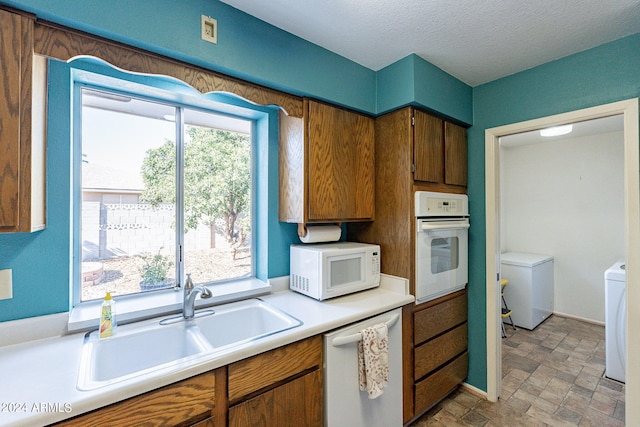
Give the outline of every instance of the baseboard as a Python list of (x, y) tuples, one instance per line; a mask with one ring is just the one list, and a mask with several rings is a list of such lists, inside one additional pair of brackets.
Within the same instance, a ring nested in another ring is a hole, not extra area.
[(554, 311), (553, 315), (554, 315), (565, 318), (582, 321), (588, 323), (597, 325), (601, 326), (605, 326), (605, 322), (598, 321), (591, 319), (589, 319), (565, 313), (559, 312)]
[(464, 382), (459, 386), (462, 388), (466, 391), (475, 396), (484, 399), (484, 400), (488, 400), (487, 392), (469, 384), (465, 382)]

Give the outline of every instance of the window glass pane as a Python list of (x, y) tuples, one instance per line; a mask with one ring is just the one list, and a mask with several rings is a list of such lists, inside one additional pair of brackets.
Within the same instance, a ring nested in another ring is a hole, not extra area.
[(184, 193), (184, 272), (190, 274), (195, 284), (252, 276), (251, 219), (251, 122), (185, 108)]
[(106, 290), (119, 295), (170, 287), (176, 283), (176, 216), (175, 212), (176, 190), (176, 130), (174, 121), (175, 107), (120, 95), (87, 89), (82, 89), (82, 143), (82, 215), (81, 219), (82, 265), (81, 301), (104, 297)]

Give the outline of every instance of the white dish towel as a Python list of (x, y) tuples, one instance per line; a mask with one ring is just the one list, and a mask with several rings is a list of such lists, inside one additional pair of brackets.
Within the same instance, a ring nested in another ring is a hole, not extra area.
[(358, 341), (358, 347), (359, 387), (361, 391), (366, 391), (369, 399), (374, 399), (383, 394), (383, 390), (388, 384), (388, 377), (389, 373), (388, 362), (388, 330), (386, 324), (381, 323), (364, 329), (360, 332), (362, 336), (362, 340)]

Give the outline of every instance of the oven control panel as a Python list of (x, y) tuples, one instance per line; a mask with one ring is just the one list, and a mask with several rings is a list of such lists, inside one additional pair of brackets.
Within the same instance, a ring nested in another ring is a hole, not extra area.
[(468, 216), (468, 200), (467, 195), (461, 194), (455, 194), (419, 191), (415, 193), (415, 217), (434, 216)]

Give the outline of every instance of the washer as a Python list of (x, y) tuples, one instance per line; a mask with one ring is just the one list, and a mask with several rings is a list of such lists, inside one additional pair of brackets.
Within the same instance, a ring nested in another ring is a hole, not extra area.
[(626, 370), (625, 366), (626, 360), (626, 274), (624, 261), (620, 260), (613, 265), (604, 273), (605, 283), (605, 340), (606, 368), (605, 375), (609, 378), (625, 383)]
[(527, 329), (532, 330), (552, 314), (554, 307), (554, 262), (552, 256), (539, 254), (515, 252), (501, 253), (501, 278), (509, 281), (504, 290), (505, 301), (512, 312), (512, 318), (515, 325)]

